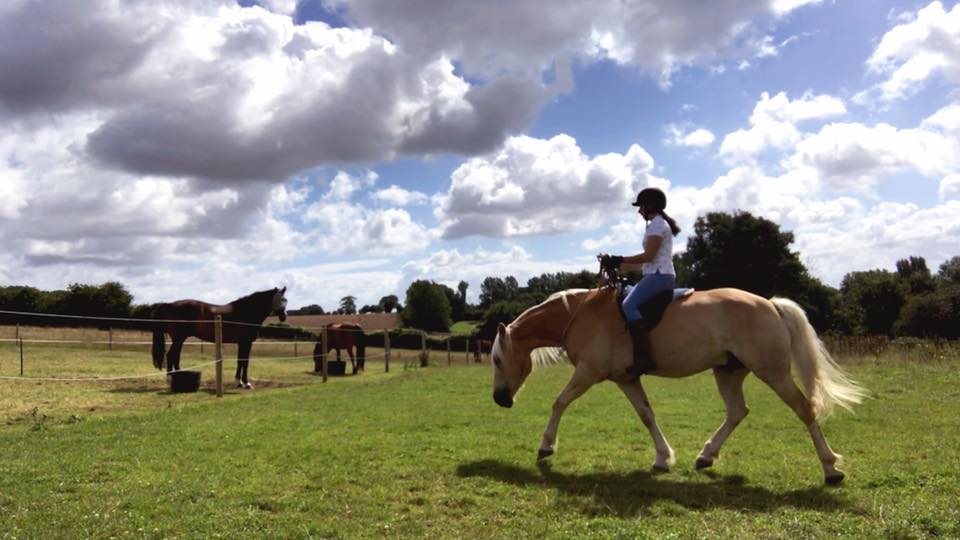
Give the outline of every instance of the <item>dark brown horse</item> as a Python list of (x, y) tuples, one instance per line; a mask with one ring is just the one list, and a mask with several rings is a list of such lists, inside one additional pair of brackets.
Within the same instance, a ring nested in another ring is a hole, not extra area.
[(152, 354), (154, 366), (161, 370), (164, 365), (165, 339), (164, 334), (170, 334), (172, 344), (166, 355), (166, 365), (168, 373), (180, 369), (180, 356), (183, 343), (190, 336), (215, 343), (215, 319), (217, 315), (222, 315), (222, 343), (238, 343), (238, 357), (236, 375), (237, 386), (249, 389), (253, 387), (248, 380), (249, 356), (253, 341), (257, 339), (260, 326), (269, 315), (276, 312), (281, 322), (286, 320), (285, 287), (281, 289), (276, 288), (254, 293), (224, 305), (217, 305), (195, 300), (183, 300), (158, 305), (155, 314), (158, 324), (154, 327)]
[(492, 341), (490, 340), (477, 338), (475, 342), (474, 359), (475, 363), (481, 363), (483, 355), (489, 356), (490, 352), (492, 348)]
[[(328, 343), (328, 350), (336, 350), (336, 359), (340, 362), (340, 349), (346, 349), (351, 361), (353, 375), (364, 370), (365, 360), (365, 349), (363, 328), (357, 323), (343, 322), (345, 323), (334, 323), (326, 325)], [(321, 362), (323, 358), (323, 345), (321, 339), (317, 339), (314, 351), (315, 372), (321, 371)], [(353, 352), (355, 346), (357, 354), (355, 359)]]

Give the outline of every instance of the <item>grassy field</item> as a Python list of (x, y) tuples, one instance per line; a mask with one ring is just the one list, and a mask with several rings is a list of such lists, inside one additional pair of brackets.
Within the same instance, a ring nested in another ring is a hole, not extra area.
[[(166, 394), (162, 378), (131, 382), (64, 383), (0, 381), (0, 402), (6, 423), (0, 425), (0, 538), (109, 537), (199, 538), (241, 536), (349, 538), (360, 537), (542, 538), (595, 537), (960, 537), (960, 437), (955, 430), (960, 413), (959, 358), (918, 363), (879, 359), (848, 364), (848, 370), (874, 393), (854, 414), (838, 413), (823, 426), (834, 449), (846, 456), (847, 481), (839, 488), (823, 488), (820, 468), (807, 432), (770, 390), (750, 377), (745, 392), (752, 412), (725, 446), (722, 457), (711, 471), (695, 472), (692, 464), (703, 443), (721, 421), (724, 409), (709, 374), (682, 380), (649, 379), (645, 383), (660, 424), (677, 453), (678, 463), (670, 474), (651, 474), (653, 449), (645, 429), (615, 386), (604, 383), (570, 406), (561, 426), (558, 453), (539, 467), (534, 457), (554, 397), (571, 373), (568, 365), (535, 370), (512, 410), (492, 404), (490, 366), (446, 364), (446, 353), (434, 354), (432, 367), (415, 369), (413, 354), (394, 362), (386, 374), (381, 362), (370, 362), (367, 374), (321, 382), (309, 372), (309, 359), (265, 361), (251, 366), (255, 391), (231, 390), (222, 400), (207, 394)], [(27, 375), (152, 371), (146, 352), (48, 346), (44, 363), (34, 350)], [(17, 362), (15, 347), (0, 345), (0, 377)]]

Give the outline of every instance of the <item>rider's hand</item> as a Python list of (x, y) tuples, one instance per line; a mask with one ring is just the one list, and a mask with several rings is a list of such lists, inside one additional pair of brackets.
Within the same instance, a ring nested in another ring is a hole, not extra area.
[(619, 268), (623, 261), (623, 257), (614, 255), (602, 254), (599, 257), (602, 266), (610, 268), (615, 269)]

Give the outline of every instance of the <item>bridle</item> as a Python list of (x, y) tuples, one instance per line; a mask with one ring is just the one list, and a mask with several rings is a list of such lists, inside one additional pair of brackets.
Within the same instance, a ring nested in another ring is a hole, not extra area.
[(597, 259), (600, 266), (597, 277), (598, 283), (598, 288), (589, 292), (587, 296), (573, 312), (561, 335), (561, 342), (565, 343), (567, 333), (579, 312), (579, 310), (597, 294), (602, 291), (612, 289), (615, 294), (615, 298), (619, 298), (622, 292), (624, 287), (628, 284), (628, 280), (626, 276), (621, 275), (618, 265), (614, 265), (610, 256), (605, 254), (598, 254)]

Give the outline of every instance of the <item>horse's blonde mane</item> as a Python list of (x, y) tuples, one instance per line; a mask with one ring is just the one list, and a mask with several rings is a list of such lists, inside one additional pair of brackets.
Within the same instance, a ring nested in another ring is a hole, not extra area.
[[(561, 347), (541, 347), (531, 352), (532, 367), (570, 363), (570, 360), (566, 352)], [(577, 294), (585, 293), (589, 289), (568, 289), (553, 293), (544, 301), (524, 311), (514, 322), (520, 320), (529, 312), (545, 303), (557, 300), (562, 300), (565, 309), (569, 314), (573, 309), (570, 303), (570, 297)]]
[(570, 363), (570, 360), (565, 350), (559, 347), (543, 347), (534, 350), (531, 354), (532, 364), (534, 367), (541, 366), (545, 366)]

